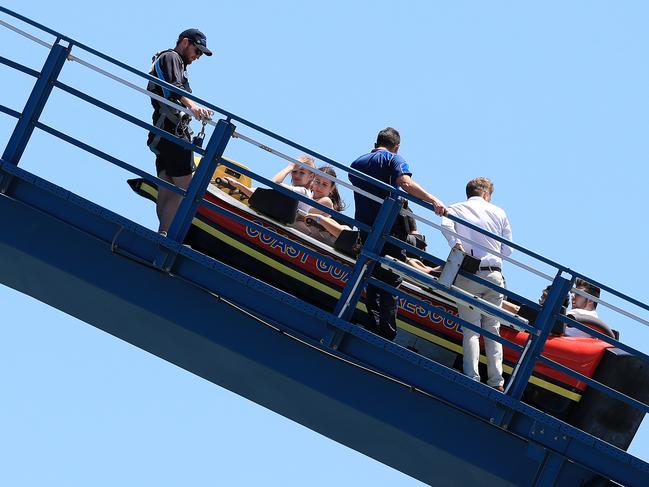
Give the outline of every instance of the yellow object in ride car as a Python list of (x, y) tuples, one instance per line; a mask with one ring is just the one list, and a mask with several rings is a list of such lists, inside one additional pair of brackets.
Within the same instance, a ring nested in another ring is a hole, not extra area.
[[(218, 164), (216, 169), (211, 178), (211, 182), (215, 182), (219, 178), (229, 177), (238, 180), (242, 184), (248, 187), (252, 187), (252, 183), (251, 178), (221, 164)], [(223, 157), (223, 159), (232, 164), (247, 170), (250, 169), (242, 164), (229, 158)], [(198, 156), (195, 156), (194, 161), (196, 166), (198, 166), (202, 158)]]

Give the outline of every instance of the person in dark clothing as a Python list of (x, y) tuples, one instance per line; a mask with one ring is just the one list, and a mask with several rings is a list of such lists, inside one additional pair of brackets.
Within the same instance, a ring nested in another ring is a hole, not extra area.
[[(446, 215), (446, 209), (441, 200), (429, 193), (420, 185), (414, 181), (407, 162), (397, 154), (400, 147), (400, 135), (396, 129), (389, 127), (379, 132), (374, 150), (356, 159), (352, 164), (352, 168), (419, 198), (433, 205), (437, 215)], [(367, 320), (365, 328), (389, 340), (393, 340), (396, 334), (397, 297), (372, 285), (368, 285), (366, 292)], [(355, 218), (372, 227), (382, 205), (356, 192), (355, 192)], [(389, 193), (358, 177), (350, 174), (350, 182), (355, 186), (381, 198), (387, 197)], [(402, 283), (399, 276), (377, 264), (374, 269), (373, 276), (395, 287)], [(405, 261), (405, 252), (399, 247), (386, 243), (381, 251), (381, 255), (388, 255)], [(408, 233), (398, 218), (390, 234), (405, 241)]]
[[(151, 70), (149, 74), (191, 93), (186, 67), (203, 55), (212, 56), (212, 51), (208, 49), (205, 35), (197, 29), (187, 29), (180, 34), (175, 47), (158, 53), (153, 57)], [(188, 98), (173, 92), (150, 81), (147, 86), (147, 90), (175, 103), (187, 108), (188, 113), (166, 105), (152, 98), (151, 102), (154, 110), (151, 124), (191, 143), (191, 132), (189, 125), (192, 116), (200, 120), (208, 120), (213, 112), (206, 108), (200, 106)], [(194, 167), (192, 151), (184, 148), (160, 136), (150, 132), (148, 136), (147, 145), (156, 155), (156, 169), (158, 177), (186, 190), (190, 184)], [(159, 233), (166, 234), (181, 201), (181, 196), (160, 187), (157, 202), (157, 214), (160, 222)]]

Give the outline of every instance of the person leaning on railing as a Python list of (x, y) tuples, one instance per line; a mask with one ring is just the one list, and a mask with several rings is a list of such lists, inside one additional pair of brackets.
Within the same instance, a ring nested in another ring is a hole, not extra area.
[[(211, 57), (212, 53), (207, 47), (205, 34), (196, 29), (187, 29), (180, 34), (175, 47), (158, 53), (153, 58), (150, 74), (191, 94), (191, 90), (186, 73), (187, 66), (204, 54)], [(156, 155), (156, 169), (158, 177), (185, 190), (189, 187), (193, 171), (195, 170), (192, 151), (149, 131), (147, 145)], [(153, 114), (153, 125), (191, 143), (191, 131), (189, 127), (191, 116), (177, 109), (164, 104), (152, 98)], [(181, 195), (160, 187), (158, 196), (156, 209), (160, 224), (159, 233), (165, 236), (182, 199)], [(206, 108), (200, 106), (190, 99), (150, 81), (147, 86), (148, 90), (173, 102), (184, 106), (199, 120), (209, 119), (213, 112)]]
[[(466, 187), (467, 200), (450, 206), (448, 210), (449, 214), (471, 223), (505, 239), (511, 241), (512, 237), (511, 227), (505, 211), (490, 202), (493, 191), (493, 183), (487, 178), (480, 177), (470, 180)], [(512, 251), (510, 247), (467, 226), (456, 223), (448, 218), (442, 218), (443, 232), (451, 247), (461, 250), (481, 260), (477, 275), (504, 288), (501, 258), (473, 244), (475, 242), (502, 255), (510, 255)], [(480, 382), (478, 367), (480, 353), (479, 334), (467, 328), (463, 328), (463, 368), (465, 375)], [(498, 342), (484, 337), (488, 376), (487, 384), (503, 392), (504, 379), (502, 375), (502, 345)], [(494, 334), (499, 335), (499, 321), (490, 316), (482, 316), (480, 310), (466, 305), (458, 304), (458, 310), (460, 318)], [(503, 300), (502, 294), (488, 287), (460, 275), (456, 280), (456, 285), (472, 294), (500, 307)], [(449, 232), (454, 231), (458, 236)]]
[[(351, 164), (352, 168), (379, 180), (395, 188), (400, 188), (412, 195), (433, 205), (436, 215), (446, 215), (446, 209), (441, 200), (429, 193), (413, 179), (408, 163), (397, 153), (400, 147), (400, 134), (396, 129), (389, 127), (379, 132), (374, 148), (371, 152), (360, 157)], [(368, 311), (365, 328), (389, 340), (393, 340), (396, 334), (397, 297), (372, 285), (368, 285), (366, 303)], [(355, 219), (372, 227), (382, 205), (355, 191)], [(353, 185), (381, 198), (388, 197), (388, 192), (350, 173), (349, 178)], [(377, 264), (374, 268), (373, 276), (395, 287), (401, 283), (401, 277)], [(405, 262), (405, 251), (386, 242), (380, 255), (389, 255)], [(390, 234), (405, 241), (407, 237), (402, 225), (395, 224)]]

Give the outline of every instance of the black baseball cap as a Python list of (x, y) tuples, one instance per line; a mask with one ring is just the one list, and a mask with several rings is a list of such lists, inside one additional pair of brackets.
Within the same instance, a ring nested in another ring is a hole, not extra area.
[(179, 34), (178, 41), (182, 40), (183, 38), (187, 38), (191, 42), (203, 53), (208, 56), (212, 56), (212, 51), (207, 47), (207, 43), (206, 36), (199, 30), (195, 28), (191, 28), (184, 31)]

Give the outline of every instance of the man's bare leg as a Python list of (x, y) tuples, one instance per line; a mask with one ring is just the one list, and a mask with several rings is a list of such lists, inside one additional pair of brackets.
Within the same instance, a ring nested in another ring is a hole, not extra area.
[[(170, 226), (182, 200), (182, 196), (164, 188), (159, 188), (158, 198), (156, 207), (156, 211), (160, 222), (158, 233), (168, 232)], [(186, 191), (191, 181), (192, 174), (179, 177), (169, 177), (163, 169), (158, 175), (159, 178), (171, 183)]]

